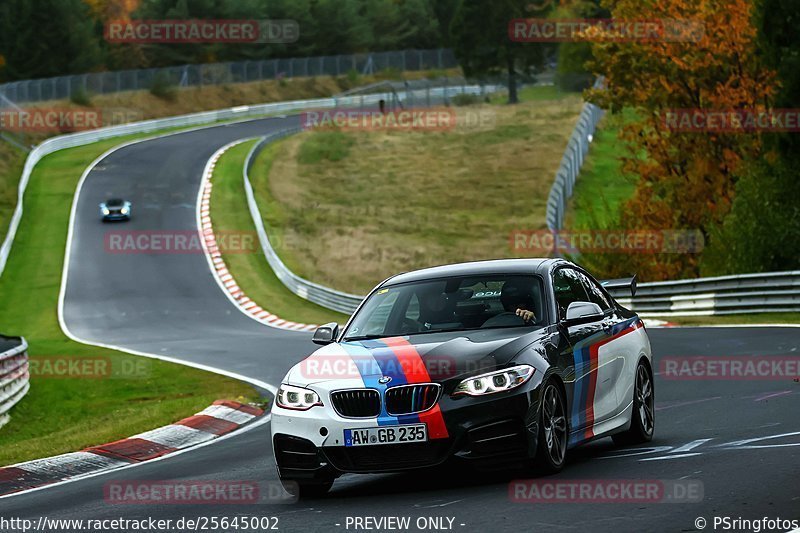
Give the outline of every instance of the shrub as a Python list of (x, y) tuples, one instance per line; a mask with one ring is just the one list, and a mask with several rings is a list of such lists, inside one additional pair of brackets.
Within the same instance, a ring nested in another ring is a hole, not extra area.
[(169, 101), (174, 101), (177, 96), (177, 86), (172, 81), (168, 73), (166, 72), (162, 71), (157, 73), (152, 82), (150, 88), (150, 93), (159, 98)]
[(88, 107), (92, 105), (91, 100), (91, 95), (86, 89), (79, 85), (75, 90), (71, 92), (70, 99), (71, 102), (77, 105)]
[(456, 106), (464, 106), (475, 105), (481, 102), (480, 97), (476, 95), (465, 93), (454, 95), (451, 99), (451, 103)]

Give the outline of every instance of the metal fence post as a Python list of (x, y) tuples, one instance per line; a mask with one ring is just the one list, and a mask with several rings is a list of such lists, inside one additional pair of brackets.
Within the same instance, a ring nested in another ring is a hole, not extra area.
[[(363, 54), (335, 55), (335, 67), (326, 68), (326, 59), (334, 62), (334, 56), (323, 56), (282, 59), (273, 59), (273, 69), (265, 68), (266, 60), (258, 60), (258, 71), (250, 75), (251, 60), (234, 63), (215, 63), (177, 66), (160, 69), (132, 69), (92, 74), (88, 73), (31, 80), (20, 80), (0, 85), (0, 92), (14, 101), (21, 103), (73, 96), (76, 90), (95, 91), (106, 94), (124, 91), (150, 89), (156, 71), (168, 73), (172, 82), (177, 75), (180, 87), (195, 86), (201, 88), (206, 85), (253, 81), (255, 76), (262, 80), (271, 75), (265, 70), (272, 70), (274, 79), (281, 75), (281, 61), (288, 61), (288, 77), (331, 74), (339, 77), (350, 70), (359, 72), (359, 61), (365, 61), (361, 74), (369, 75), (386, 68), (395, 68), (418, 71), (427, 68), (444, 68), (457, 65), (449, 49), (434, 49), (430, 50), (406, 50)], [(237, 75), (237, 63), (244, 70)], [(66, 88), (61, 88), (60, 83), (66, 83)], [(453, 64), (445, 66), (445, 60)]]

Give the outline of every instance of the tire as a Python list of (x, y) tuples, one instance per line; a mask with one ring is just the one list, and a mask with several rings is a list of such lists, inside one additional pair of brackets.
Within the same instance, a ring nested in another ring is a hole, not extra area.
[(644, 443), (651, 441), (654, 433), (655, 418), (654, 401), (654, 383), (652, 373), (649, 367), (643, 360), (637, 366), (634, 391), (633, 406), (630, 428), (626, 431), (612, 436), (614, 443), (619, 446), (625, 446)]
[(333, 480), (313, 482), (288, 480), (281, 479), (281, 483), (286, 491), (299, 499), (315, 499), (324, 497), (329, 491), (333, 484)]
[(539, 411), (539, 422), (537, 450), (534, 460), (534, 470), (538, 473), (546, 475), (557, 473), (563, 468), (565, 462), (568, 436), (566, 404), (562, 390), (554, 380), (548, 380), (542, 385), (541, 403)]

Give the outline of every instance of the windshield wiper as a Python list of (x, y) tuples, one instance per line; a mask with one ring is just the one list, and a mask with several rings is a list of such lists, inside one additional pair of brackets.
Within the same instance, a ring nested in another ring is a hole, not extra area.
[(451, 332), (470, 331), (474, 331), (481, 328), (449, 328), (447, 329), (442, 329), (428, 330), (416, 332), (411, 332), (387, 334), (375, 334), (347, 337), (343, 339), (344, 342), (351, 341), (356, 341), (377, 339), (408, 336), (433, 333)]
[(366, 335), (347, 337), (342, 340), (345, 342), (350, 341), (354, 341), (369, 340), (383, 338), (387, 337), (391, 337), (393, 335), (375, 334)]
[(463, 332), (476, 331), (482, 328), (445, 328), (443, 329), (436, 329), (405, 333), (404, 335), (415, 335), (435, 333), (459, 332)]

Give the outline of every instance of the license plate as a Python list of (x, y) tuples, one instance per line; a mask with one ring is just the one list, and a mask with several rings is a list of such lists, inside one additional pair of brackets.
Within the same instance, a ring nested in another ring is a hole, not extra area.
[(349, 447), (354, 446), (409, 443), (418, 442), (425, 442), (428, 440), (427, 433), (427, 426), (424, 424), (412, 425), (391, 426), (374, 428), (354, 429), (344, 429), (344, 436), (345, 446)]

